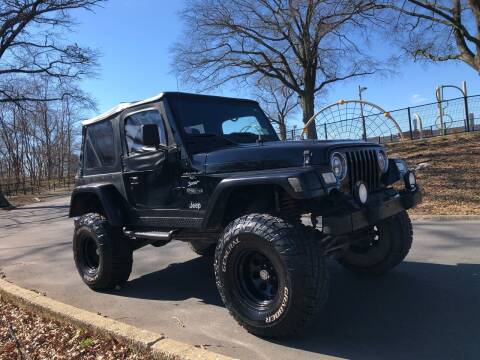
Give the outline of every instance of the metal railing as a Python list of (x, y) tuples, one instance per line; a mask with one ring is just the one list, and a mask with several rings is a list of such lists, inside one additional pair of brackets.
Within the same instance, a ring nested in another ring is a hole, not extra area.
[[(318, 139), (362, 139), (366, 136), (367, 140), (381, 143), (405, 140), (412, 140), (480, 130), (480, 95), (450, 99), (428, 104), (400, 109), (384, 113), (372, 114), (323, 123), (316, 125)], [(287, 140), (299, 140), (302, 135), (302, 128), (289, 128), (287, 132)], [(399, 126), (400, 130), (391, 126), (387, 120), (386, 115), (391, 116)], [(380, 125), (378, 119), (385, 116), (385, 122)]]

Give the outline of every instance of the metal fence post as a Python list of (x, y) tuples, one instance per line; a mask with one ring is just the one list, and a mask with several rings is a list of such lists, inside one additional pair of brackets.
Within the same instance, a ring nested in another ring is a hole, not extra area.
[(412, 130), (412, 122), (411, 113), (411, 109), (412, 108), (408, 107), (408, 115), (409, 125), (410, 137), (412, 141), (414, 138)]
[(362, 120), (363, 136), (363, 140), (365, 141), (367, 140), (366, 127), (366, 123), (365, 116), (362, 116)]
[(468, 97), (466, 96), (464, 96), (465, 111), (466, 115), (466, 131), (469, 132), (470, 132), (470, 121), (469, 112)]

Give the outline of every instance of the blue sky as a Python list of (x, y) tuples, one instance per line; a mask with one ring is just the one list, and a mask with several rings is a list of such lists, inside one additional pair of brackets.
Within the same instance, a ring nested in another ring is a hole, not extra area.
[[(170, 49), (174, 41), (180, 39), (182, 28), (177, 12), (183, 7), (183, 0), (111, 0), (93, 13), (84, 11), (74, 13), (79, 25), (70, 38), (81, 45), (100, 49), (102, 56), (100, 60), (101, 67), (98, 78), (84, 81), (83, 87), (97, 99), (99, 111), (104, 112), (121, 101), (131, 101), (148, 97), (163, 91), (173, 90), (188, 91), (187, 87), (177, 83), (175, 76), (171, 72), (171, 58)], [(397, 75), (386, 78), (377, 76), (349, 81), (332, 87), (326, 97), (318, 99), (318, 103), (328, 103), (343, 99), (357, 98), (358, 85), (366, 86), (365, 98), (389, 110), (435, 101), (434, 89), (438, 84), (449, 84), (460, 85), (462, 80), (468, 81), (470, 95), (480, 94), (480, 76), (466, 65), (461, 64), (422, 65), (409, 62), (397, 68)], [(378, 44), (373, 50), (383, 53), (388, 52), (388, 44)], [(445, 95), (452, 97), (459, 96), (453, 91), (448, 91)], [(218, 91), (224, 95), (233, 95), (228, 91)]]

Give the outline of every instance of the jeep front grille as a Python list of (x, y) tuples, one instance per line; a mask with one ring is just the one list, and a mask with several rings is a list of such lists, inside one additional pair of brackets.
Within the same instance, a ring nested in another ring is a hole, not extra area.
[(346, 151), (345, 153), (348, 169), (347, 176), (349, 183), (350, 192), (353, 193), (355, 185), (360, 180), (365, 183), (370, 191), (374, 191), (380, 186), (380, 176), (377, 158), (377, 152), (373, 149), (362, 150)]

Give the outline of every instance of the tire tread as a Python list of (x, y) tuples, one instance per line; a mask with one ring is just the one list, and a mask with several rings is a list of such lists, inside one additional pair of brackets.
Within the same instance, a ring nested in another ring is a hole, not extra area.
[[(315, 238), (314, 230), (299, 224), (291, 224), (280, 218), (266, 214), (249, 214), (236, 219), (226, 227), (219, 240), (215, 256), (215, 273), (217, 285), (222, 299), (230, 313), (240, 325), (253, 334), (264, 337), (282, 337), (297, 333), (311, 323), (326, 301), (328, 294), (328, 274), (323, 256)], [(302, 271), (306, 286), (302, 289), (296, 289), (295, 297), (300, 295), (301, 299), (291, 299), (292, 303), (302, 304), (291, 309), (295, 315), (287, 317), (289, 321), (284, 321), (277, 327), (255, 327), (243, 322), (226, 298), (219, 276), (222, 251), (227, 245), (230, 240), (235, 238), (239, 233), (254, 233), (270, 242), (282, 257), (290, 272)]]
[[(114, 288), (119, 285), (126, 283), (131, 273), (133, 261), (132, 255), (133, 251), (125, 236), (121, 233), (120, 229), (112, 228), (107, 220), (103, 215), (95, 213), (89, 213), (80, 217), (75, 223), (74, 248), (74, 255), (76, 262), (79, 255), (76, 250), (75, 241), (75, 236), (78, 230), (82, 227), (87, 227), (97, 238), (103, 248), (105, 258), (103, 270), (98, 281), (92, 284), (86, 283), (89, 287), (95, 290), (109, 290)], [(77, 268), (83, 279), (82, 271), (77, 264)]]

